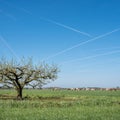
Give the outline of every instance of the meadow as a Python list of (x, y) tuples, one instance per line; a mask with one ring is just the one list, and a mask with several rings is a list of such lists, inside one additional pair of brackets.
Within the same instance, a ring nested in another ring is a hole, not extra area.
[(120, 118), (120, 90), (116, 91), (99, 91), (101, 90), (93, 91), (87, 91), (81, 90), (81, 91), (61, 90), (54, 90), (56, 91), (46, 89), (44, 90), (35, 90), (31, 89), (25, 90), (23, 92), (24, 100), (17, 100), (15, 99), (16, 95), (16, 91), (11, 89), (9, 90), (4, 90), (0, 89), (0, 120), (119, 120)]

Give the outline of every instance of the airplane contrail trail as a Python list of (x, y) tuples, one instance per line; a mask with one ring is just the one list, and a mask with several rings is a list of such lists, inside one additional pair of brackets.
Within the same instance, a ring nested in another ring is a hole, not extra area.
[(7, 17), (8, 17), (14, 21), (16, 21), (15, 15), (14, 17), (12, 14), (4, 12), (4, 11), (0, 9), (0, 13)]
[[(93, 37), (91, 35), (85, 32), (81, 31), (78, 30), (72, 27), (65, 25), (53, 20), (42, 17), (39, 17), (39, 19), (43, 20), (56, 25), (59, 26), (60, 26), (67, 29), (81, 34), (89, 37)], [(20, 7), (19, 8), (15, 6), (14, 5), (9, 3), (9, 2), (4, 1), (4, 3), (10, 6), (15, 8), (16, 9), (22, 10), (24, 12), (28, 14), (33, 16), (33, 14), (29, 11), (24, 8)]]
[[(81, 43), (77, 44), (73, 46), (63, 50), (53, 55), (49, 56), (46, 60), (50, 59), (51, 58), (55, 57), (59, 55), (69, 51), (80, 46), (88, 43), (96, 40), (102, 38), (111, 34), (120, 30), (120, 28), (116, 29), (113, 30), (113, 31), (103, 34), (93, 38)], [(53, 23), (59, 26), (64, 27), (64, 28), (69, 29), (74, 31), (88, 36), (91, 37), (91, 35), (87, 33), (83, 32), (82, 32), (71, 27), (65, 25), (52, 20), (44, 18), (41, 17), (40, 19)], [(23, 8), (17, 8), (16, 6), (12, 5), (11, 6), (17, 9), (19, 9), (30, 15), (33, 15), (31, 12)], [(7, 4), (9, 5), (8, 1)]]
[(8, 6), (15, 9), (20, 10), (28, 14), (32, 15), (33, 14), (29, 11), (21, 7), (18, 7), (13, 4), (12, 4), (9, 2), (4, 0), (3, 2), (3, 0), (1, 1), (0, 2), (2, 2)]
[(89, 37), (93, 37), (91, 35), (85, 32), (80, 31), (74, 28), (60, 23), (53, 20), (48, 19), (44, 18), (42, 19), (44, 20), (57, 25), (62, 27), (73, 31), (84, 35)]
[(111, 47), (107, 48), (109, 47), (103, 48), (94, 49), (91, 51), (98, 51), (102, 50), (115, 49), (120, 49), (120, 47), (116, 46), (118, 47)]
[(120, 50), (116, 50), (116, 51), (107, 52), (107, 53), (98, 54), (94, 55), (81, 58), (71, 60), (62, 62), (61, 65), (67, 63), (75, 62), (79, 61), (86, 60), (98, 57), (103, 56), (109, 55), (117, 53), (120, 53)]
[(14, 51), (7, 42), (0, 34), (0, 41), (10, 50), (11, 54), (17, 58), (19, 61), (20, 59), (16, 54)]
[(113, 31), (109, 32), (106, 33), (93, 38), (86, 41), (80, 43), (68, 48), (61, 51), (46, 58), (45, 60), (47, 60), (57, 56), (64, 53), (69, 51), (73, 49), (81, 46), (82, 45), (86, 44), (90, 42), (92, 42), (99, 39), (107, 36), (111, 34), (120, 30), (120, 28), (116, 28), (118, 29), (114, 29)]

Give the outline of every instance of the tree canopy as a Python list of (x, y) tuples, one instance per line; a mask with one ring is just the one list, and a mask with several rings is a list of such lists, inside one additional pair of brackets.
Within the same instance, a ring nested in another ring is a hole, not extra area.
[(56, 65), (49, 65), (45, 63), (43, 63), (35, 65), (33, 64), (33, 60), (31, 59), (21, 59), (20, 63), (15, 60), (6, 60), (5, 58), (0, 60), (0, 83), (10, 87), (14, 87), (18, 94), (17, 97), (18, 99), (22, 99), (22, 91), (25, 86), (27, 86), (34, 85), (35, 87), (44, 85), (51, 81), (55, 80), (57, 77), (58, 69)]

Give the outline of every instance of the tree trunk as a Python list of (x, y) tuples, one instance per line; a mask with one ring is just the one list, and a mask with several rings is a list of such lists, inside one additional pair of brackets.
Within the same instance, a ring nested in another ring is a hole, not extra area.
[(22, 91), (23, 89), (22, 88), (18, 88), (17, 91), (17, 98), (18, 100), (22, 100), (23, 99), (22, 96)]

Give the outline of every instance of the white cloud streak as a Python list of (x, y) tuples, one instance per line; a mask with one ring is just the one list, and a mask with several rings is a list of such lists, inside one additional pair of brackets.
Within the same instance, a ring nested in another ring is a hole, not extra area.
[(107, 47), (105, 48), (100, 48), (90, 50), (92, 51), (96, 51), (109, 50), (113, 50), (114, 49), (115, 50), (120, 49), (120, 47)]
[(46, 58), (45, 60), (48, 60), (59, 55), (67, 52), (71, 50), (86, 44), (92, 42), (101, 38), (103, 38), (111, 34), (120, 30), (120, 28), (116, 28), (118, 29), (114, 29), (113, 31), (109, 32), (106, 33), (93, 38), (86, 41), (80, 43), (68, 48), (56, 53), (57, 54), (54, 54)]
[(94, 58), (102, 56), (112, 55), (113, 54), (120, 53), (120, 50), (116, 50), (116, 51), (107, 52), (107, 53), (98, 54), (94, 55), (81, 58), (79, 58), (67, 61), (62, 62), (61, 65), (68, 63), (80, 61), (84, 60), (88, 60)]
[(7, 13), (0, 9), (0, 13), (14, 21), (16, 21), (16, 17), (9, 13)]
[(3, 38), (4, 37), (0, 35), (0, 40), (6, 47), (7, 48), (10, 50), (11, 54), (19, 60), (20, 60), (20, 59), (15, 52), (10, 46), (7, 41)]
[[(91, 35), (85, 32), (81, 31), (78, 30), (74, 28), (60, 23), (53, 20), (42, 17), (39, 17), (40, 19), (48, 22), (56, 25), (64, 28), (75, 32), (86, 36), (89, 37), (93, 37)], [(10, 2), (4, 1), (4, 3), (16, 9), (18, 9), (26, 13), (27, 14), (34, 16), (34, 14), (31, 14), (33, 13), (29, 11), (24, 8), (20, 7), (17, 7), (12, 4), (8, 3)]]
[(93, 37), (91, 35), (85, 32), (81, 31), (78, 30), (74, 28), (60, 23), (52, 20), (43, 18), (43, 20), (47, 21), (54, 24), (62, 27), (66, 29), (71, 30), (73, 31), (81, 34), (89, 37)]

